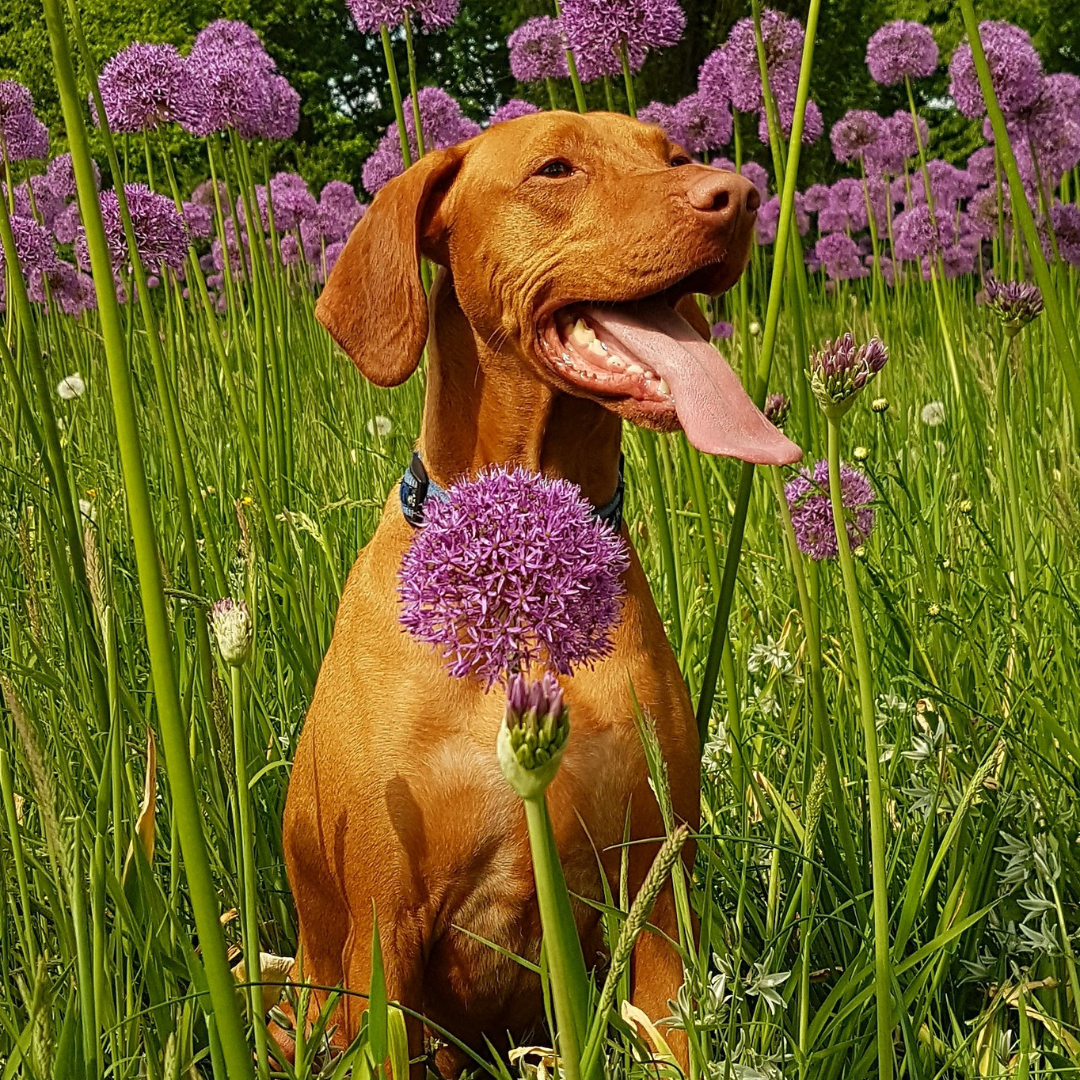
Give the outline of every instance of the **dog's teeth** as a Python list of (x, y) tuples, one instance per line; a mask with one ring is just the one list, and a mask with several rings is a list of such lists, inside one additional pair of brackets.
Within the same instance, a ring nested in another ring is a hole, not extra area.
[(601, 358), (605, 358), (608, 355), (602, 343), (594, 339), (588, 345), (588, 351), (593, 354)]
[(595, 333), (583, 320), (579, 318), (574, 325), (572, 330), (569, 336), (571, 340), (578, 344), (585, 346), (591, 345), (596, 339)]
[(608, 367), (614, 370), (621, 371), (626, 369), (626, 363), (619, 357), (609, 354), (606, 359), (606, 363)]
[(635, 363), (630, 363), (626, 369), (628, 375), (635, 376), (640, 376), (644, 374), (644, 369), (639, 365)]
[(563, 363), (570, 363), (570, 357), (567, 352), (562, 352), (561, 358)]
[(666, 396), (670, 396), (670, 388), (665, 379), (661, 378), (659, 382), (658, 389), (660, 393)]

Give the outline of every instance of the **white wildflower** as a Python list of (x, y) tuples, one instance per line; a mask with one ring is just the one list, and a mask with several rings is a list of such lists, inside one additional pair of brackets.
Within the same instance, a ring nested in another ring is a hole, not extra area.
[(921, 411), (921, 419), (924, 424), (931, 427), (939, 426), (945, 422), (945, 405), (940, 401), (931, 401), (924, 405)]
[(387, 416), (377, 415), (368, 420), (366, 427), (369, 435), (373, 437), (384, 438), (388, 436), (392, 430), (392, 422)]
[(74, 372), (61, 380), (57, 386), (57, 393), (60, 398), (67, 401), (73, 400), (83, 396), (86, 390), (86, 383), (79, 372)]

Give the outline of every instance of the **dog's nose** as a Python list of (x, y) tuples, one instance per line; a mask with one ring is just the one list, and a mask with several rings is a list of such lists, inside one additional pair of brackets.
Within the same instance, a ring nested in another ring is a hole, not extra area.
[(740, 210), (754, 212), (759, 208), (761, 200), (758, 190), (751, 182), (736, 173), (710, 169), (688, 187), (687, 198), (694, 209), (705, 214), (716, 215), (718, 219), (737, 216)]

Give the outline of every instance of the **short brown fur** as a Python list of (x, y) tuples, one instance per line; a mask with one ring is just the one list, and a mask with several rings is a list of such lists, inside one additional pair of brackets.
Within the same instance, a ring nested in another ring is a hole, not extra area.
[[(445, 486), (492, 464), (512, 464), (573, 480), (596, 506), (608, 502), (616, 485), (622, 418), (670, 430), (674, 422), (640, 414), (633, 401), (578, 397), (539, 356), (535, 327), (559, 307), (578, 300), (631, 300), (664, 291), (707, 333), (690, 293), (729, 289), (745, 266), (757, 198), (742, 178), (690, 163), (657, 129), (620, 116), (555, 112), (502, 123), (460, 147), (431, 153), (380, 191), (350, 239), (319, 301), (317, 315), (368, 378), (385, 387), (408, 378), (428, 345), (427, 386), (419, 448), (432, 479)], [(415, 533), (403, 517), (394, 491), (377, 530), (351, 570), (293, 767), (284, 824), (285, 855), (299, 919), (303, 978), (366, 993), (369, 983), (373, 909), (377, 912), (389, 994), (482, 1052), (485, 1034), (498, 1047), (536, 1035), (543, 1010), (537, 977), (466, 934), (466, 930), (535, 962), (540, 930), (522, 805), (501, 776), (493, 747), (504, 707), (498, 693), (446, 675), (439, 657), (401, 631), (396, 593), (398, 566)], [(547, 801), (571, 892), (601, 898), (597, 852), (616, 896), (625, 817), (636, 841), (664, 832), (633, 722), (630, 687), (656, 721), (677, 816), (696, 828), (699, 812), (699, 744), (690, 700), (636, 555), (625, 577), (626, 599), (612, 657), (563, 681), (572, 717), (572, 739)], [(632, 960), (632, 1000), (655, 1020), (664, 1017), (682, 981), (681, 961), (661, 935), (645, 933)], [(597, 964), (604, 943), (596, 911), (578, 904), (576, 914), (588, 964)], [(339, 1036), (349, 1040), (358, 1028), (363, 999), (353, 997), (338, 1012)], [(657, 845), (630, 847), (630, 889), (641, 882)], [(653, 912), (654, 926), (678, 937), (670, 887)], [(417, 271), (421, 253), (442, 267), (428, 302)], [(457, 1075), (466, 1059), (445, 1046), (435, 1060), (445, 1076)], [(555, 158), (571, 164), (573, 174), (553, 180), (537, 171)], [(422, 1051), (422, 1026), (409, 1019), (410, 1054)]]

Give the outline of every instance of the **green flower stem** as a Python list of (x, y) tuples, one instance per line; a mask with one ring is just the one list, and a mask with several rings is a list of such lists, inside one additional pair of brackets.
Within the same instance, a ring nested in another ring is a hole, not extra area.
[(259, 1077), (265, 1080), (270, 1076), (267, 1054), (267, 1031), (262, 1006), (261, 970), (255, 856), (254, 824), (247, 764), (247, 744), (244, 709), (242, 669), (238, 664), (229, 667), (236, 797), (236, 841), (240, 854), (241, 882), (241, 928), (249, 1010), (255, 1038)]
[(871, 858), (876, 1012), (879, 1080), (891, 1080), (894, 1068), (892, 1040), (892, 975), (889, 945), (889, 926), (887, 870), (887, 853), (884, 828), (884, 810), (874, 703), (871, 659), (866, 639), (854, 563), (851, 552), (842, 497), (840, 466), (840, 419), (828, 416), (828, 460), (830, 497), (858, 676), (860, 715), (864, 735), (871, 839)]
[[(582, 84), (579, 75), (575, 58), (569, 46), (566, 50), (566, 55), (569, 73), (573, 88), (578, 113), (586, 113), (588, 109)], [(559, 0), (554, 0), (555, 11), (557, 18), (561, 17), (561, 8)]]
[(420, 108), (418, 98), (418, 87), (412, 25), (408, 7), (404, 14), (404, 23), (411, 102), (417, 141), (419, 157), (423, 157), (426, 151), (423, 135)]
[[(542, 928), (544, 948), (548, 966), (557, 1027), (560, 1070), (567, 1080), (581, 1080), (581, 1054), (587, 1030), (588, 977), (544, 795), (523, 800), (530, 844)], [(585, 1080), (601, 1080), (602, 1073), (597, 1070)]]
[(1019, 485), (1014, 454), (1010, 408), (1010, 383), (1009, 356), (1015, 336), (1006, 332), (999, 357), (996, 374), (997, 437), (1006, 475), (1009, 530), (1011, 534), (1016, 576), (1016, 589), (1021, 600), (1028, 594), (1028, 580), (1020, 502)]
[[(397, 124), (404, 167), (409, 168), (412, 163), (412, 158), (405, 121), (402, 97), (388, 28), (385, 23), (380, 26), (380, 33), (391, 91), (392, 100)], [(419, 142), (419, 125), (417, 132)], [(416, 103), (414, 97), (414, 108)]]
[(560, 108), (557, 97), (555, 82), (553, 78), (549, 77), (545, 79), (545, 83), (551, 109), (554, 111)]
[(861, 916), (863, 884), (849, 819), (846, 800), (840, 775), (838, 757), (829, 721), (824, 688), (821, 640), (806, 579), (802, 553), (798, 548), (789, 505), (785, 496), (781, 470), (773, 465), (770, 470), (794, 577), (806, 639), (814, 730), (814, 743), (818, 744), (825, 760), (830, 792), (835, 809), (840, 845), (851, 881), (852, 894)]
[(199, 801), (193, 777), (186, 729), (175, 676), (168, 611), (160, 574), (159, 555), (137, 421), (132, 382), (119, 308), (112, 281), (111, 263), (99, 204), (83, 113), (84, 99), (78, 91), (59, 0), (42, 0), (67, 132), (96, 290), (126, 496), (134, 545), (153, 685), (175, 817), (213, 1012), (221, 1039), (230, 1078), (237, 1080), (251, 1075), (251, 1060), (228, 964), (216, 893), (208, 860)]
[(22, 831), (19, 825), (14, 798), (14, 788), (8, 751), (0, 747), (0, 798), (3, 802), (12, 862), (14, 866), (22, 919), (15, 922), (21, 949), (27, 960), (27, 969), (33, 969), (37, 966), (38, 950), (33, 927), (32, 914), (24, 853), (22, 843)]
[[(175, 394), (166, 369), (159, 324), (148, 285), (146, 270), (139, 255), (124, 185), (115, 185), (115, 191), (135, 280), (135, 285), (151, 358), (156, 391), (162, 415), (166, 446), (171, 467), (190, 591), (202, 596), (203, 586), (188, 486), (182, 458), (178, 429), (182, 421), (178, 409), (174, 408)], [(107, 159), (113, 175), (119, 175), (119, 161), (100, 91), (95, 64), (87, 44), (76, 2), (69, 0), (68, 7), (77, 48), (91, 89)], [(209, 703), (212, 695), (211, 678), (212, 664), (208, 628), (204, 619), (196, 618), (195, 633), (204, 700)], [(151, 162), (149, 142), (143, 139), (149, 176)]]
[(615, 113), (616, 109), (612, 80), (609, 76), (605, 75), (602, 79), (602, 83), (605, 95), (605, 102), (607, 111)]
[(633, 76), (630, 66), (627, 48), (625, 40), (620, 40), (619, 52), (628, 105), (628, 110), (631, 117), (637, 118), (636, 96), (634, 91)]
[(677, 653), (682, 640), (682, 623), (679, 599), (679, 586), (675, 555), (675, 548), (668, 516), (668, 504), (665, 494), (657, 443), (659, 436), (650, 432), (645, 432), (641, 441), (645, 456), (653, 513), (653, 519), (660, 547), (661, 562), (670, 600), (673, 646)]
[[(773, 266), (762, 346), (758, 361), (752, 398), (760, 408), (764, 404), (776, 341), (780, 310), (783, 299), (787, 249), (791, 230), (794, 202), (801, 152), (805, 113), (813, 64), (814, 46), (821, 0), (810, 0), (806, 23), (806, 32), (790, 141), (790, 150), (784, 175), (780, 214), (774, 248)], [(731, 525), (722, 581), (697, 709), (697, 717), (700, 746), (704, 749), (728, 627), (753, 480), (754, 466), (745, 462), (741, 469), (734, 516)]]
[(1054, 281), (1044, 257), (1036, 226), (1009, 140), (1005, 120), (997, 100), (978, 29), (978, 24), (971, 0), (960, 0), (960, 6), (972, 52), (972, 56), (994, 133), (995, 140), (1009, 183), (1013, 216), (1019, 223), (1036, 281), (1041, 291), (1073, 407), (1073, 424), (1080, 422), (1080, 367), (1062, 313)]

